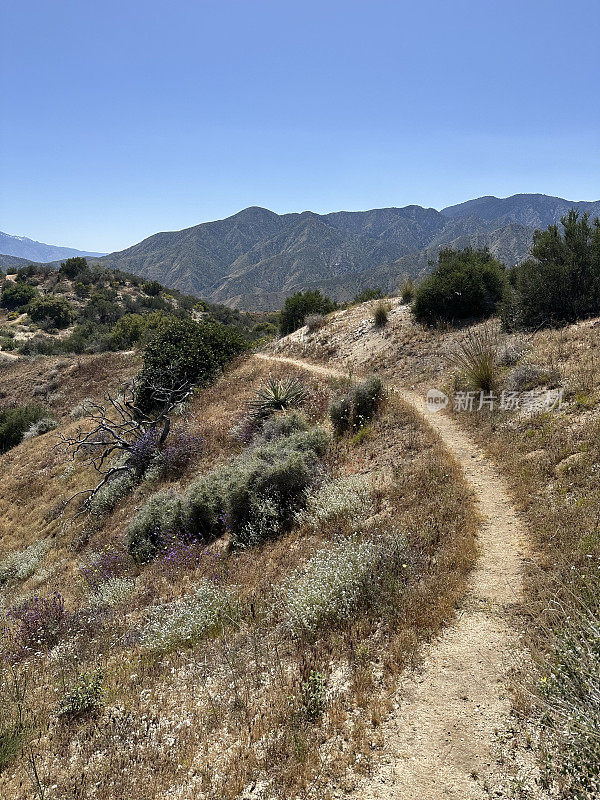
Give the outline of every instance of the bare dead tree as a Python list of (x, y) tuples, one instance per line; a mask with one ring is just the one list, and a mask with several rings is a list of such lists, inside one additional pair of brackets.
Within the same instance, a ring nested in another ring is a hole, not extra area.
[(70, 462), (81, 459), (92, 466), (101, 477), (96, 486), (76, 492), (65, 501), (64, 509), (77, 497), (85, 498), (76, 516), (88, 510), (92, 501), (99, 491), (118, 475), (127, 473), (134, 475), (140, 473), (140, 454), (145, 446), (158, 452), (163, 447), (170, 430), (170, 415), (176, 406), (188, 399), (194, 388), (188, 383), (166, 387), (144, 384), (144, 391), (151, 400), (149, 405), (156, 410), (153, 414), (142, 410), (136, 402), (136, 381), (134, 380), (117, 395), (105, 394), (104, 403), (88, 401), (85, 405), (84, 427), (79, 427), (73, 436), (60, 435), (56, 447), (64, 447), (68, 450)]

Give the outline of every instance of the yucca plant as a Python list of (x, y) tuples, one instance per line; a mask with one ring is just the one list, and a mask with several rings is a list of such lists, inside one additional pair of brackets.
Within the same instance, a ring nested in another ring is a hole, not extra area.
[(476, 390), (491, 391), (496, 387), (498, 378), (498, 339), (496, 330), (488, 325), (478, 330), (470, 330), (450, 358), (451, 363), (458, 369), (470, 387)]
[(306, 396), (306, 388), (298, 378), (277, 379), (272, 377), (255, 392), (255, 398), (250, 401), (250, 409), (252, 416), (263, 419), (277, 412), (299, 406), (304, 400)]

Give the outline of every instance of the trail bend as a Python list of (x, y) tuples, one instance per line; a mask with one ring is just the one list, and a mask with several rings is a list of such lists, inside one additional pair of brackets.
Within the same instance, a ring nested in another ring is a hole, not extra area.
[[(459, 465), (472, 492), (480, 520), (478, 532), (478, 558), (469, 579), (468, 589), (455, 618), (436, 639), (428, 645), (420, 668), (402, 679), (398, 687), (396, 708), (385, 722), (384, 752), (373, 773), (359, 780), (350, 791), (338, 792), (335, 796), (365, 800), (467, 800), (484, 797), (483, 785), (494, 771), (493, 750), (497, 731), (510, 712), (509, 673), (520, 648), (518, 634), (514, 626), (514, 607), (522, 600), (522, 576), (524, 557), (528, 550), (526, 533), (498, 470), (492, 462), (449, 415), (426, 412), (423, 396), (392, 384), (391, 389), (418, 411), (425, 423), (433, 429)], [(348, 378), (347, 372), (293, 358), (256, 354), (257, 358), (286, 364), (329, 377)]]

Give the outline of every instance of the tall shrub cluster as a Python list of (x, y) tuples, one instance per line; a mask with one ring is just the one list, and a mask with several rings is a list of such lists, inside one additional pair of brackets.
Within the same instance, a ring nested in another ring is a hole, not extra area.
[(299, 291), (292, 296), (287, 298), (280, 313), (279, 328), (280, 335), (284, 336), (300, 328), (305, 324), (305, 320), (308, 315), (317, 314), (327, 314), (336, 309), (335, 303), (328, 297), (323, 295), (319, 290), (308, 290), (304, 292)]
[(504, 325), (508, 328), (536, 328), (549, 325), (563, 324), (600, 313), (600, 219), (590, 223), (588, 214), (581, 215), (573, 210), (561, 219), (562, 229), (557, 225), (550, 225), (546, 231), (536, 231), (530, 258), (510, 271), (501, 310)]
[(65, 328), (70, 325), (74, 317), (73, 309), (70, 303), (63, 298), (57, 297), (45, 297), (41, 298), (35, 298), (28, 304), (27, 311), (30, 318), (35, 322), (41, 322), (48, 321), (57, 328)]
[(5, 308), (11, 310), (17, 310), (23, 308), (38, 295), (37, 289), (30, 285), (22, 282), (7, 282), (4, 285), (0, 298), (0, 305)]
[(152, 398), (156, 387), (175, 391), (184, 386), (205, 384), (216, 377), (226, 364), (245, 350), (248, 344), (238, 331), (228, 326), (209, 322), (197, 323), (189, 319), (173, 319), (165, 320), (145, 347), (143, 355), (143, 368), (140, 375), (137, 391), (137, 401), (142, 408), (147, 409), (152, 405)]
[(434, 324), (440, 321), (450, 321), (487, 317), (495, 312), (502, 298), (505, 279), (505, 267), (486, 250), (475, 250), (468, 248), (460, 251), (446, 249), (440, 250), (437, 267), (419, 284), (415, 291), (412, 312), (419, 321), (429, 324)]
[(329, 411), (330, 418), (335, 432), (339, 437), (351, 430), (357, 431), (373, 418), (381, 401), (383, 386), (381, 380), (375, 376), (371, 376), (364, 382), (356, 386), (346, 395), (332, 404)]
[(316, 427), (262, 443), (209, 473), (197, 478), (182, 495), (165, 491), (156, 493), (131, 521), (127, 531), (130, 554), (139, 562), (149, 561), (176, 540), (209, 542), (226, 531), (230, 532), (233, 543), (239, 546), (250, 545), (279, 534), (290, 526), (295, 515), (305, 504), (308, 489), (314, 484), (318, 471), (319, 460), (327, 448), (327, 437), (322, 429)]

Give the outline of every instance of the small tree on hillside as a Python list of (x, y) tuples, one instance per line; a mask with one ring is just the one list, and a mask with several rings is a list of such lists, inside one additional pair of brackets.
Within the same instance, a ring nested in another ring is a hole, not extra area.
[(486, 317), (494, 313), (502, 297), (505, 280), (505, 267), (486, 250), (476, 250), (468, 248), (460, 251), (446, 249), (440, 250), (437, 267), (416, 287), (412, 310), (417, 319), (430, 325), (442, 320), (449, 321)]
[(306, 317), (310, 314), (327, 314), (336, 309), (335, 303), (328, 297), (323, 295), (319, 290), (308, 290), (304, 292), (299, 291), (292, 296), (286, 299), (283, 308), (280, 313), (279, 327), (280, 335), (283, 336), (293, 332), (304, 325)]
[(161, 324), (144, 349), (144, 363), (136, 391), (136, 402), (142, 410), (148, 411), (153, 407), (154, 397), (154, 387), (160, 386), (163, 390), (170, 389), (177, 393), (179, 386), (205, 384), (216, 377), (227, 363), (242, 353), (247, 347), (247, 343), (241, 334), (233, 328), (217, 323), (204, 322), (198, 323), (188, 319), (171, 318)]
[(87, 259), (83, 257), (73, 257), (62, 262), (59, 271), (62, 275), (71, 280), (74, 280), (79, 274), (87, 271), (88, 267)]
[(511, 270), (502, 307), (502, 317), (505, 327), (535, 328), (546, 325), (570, 323), (587, 316), (600, 314), (600, 222), (598, 218), (591, 225), (588, 214), (580, 215), (573, 209), (568, 215), (562, 218), (562, 230), (556, 225), (550, 225), (546, 231), (536, 231), (531, 252), (532, 258)]
[(74, 316), (73, 309), (70, 303), (63, 298), (57, 297), (44, 297), (42, 298), (36, 298), (28, 305), (27, 310), (30, 318), (35, 322), (42, 322), (49, 319), (56, 328), (64, 328), (69, 326), (72, 321)]
[(157, 296), (161, 293), (162, 287), (158, 281), (154, 280), (148, 282), (144, 284), (142, 288), (146, 295), (151, 296)]

